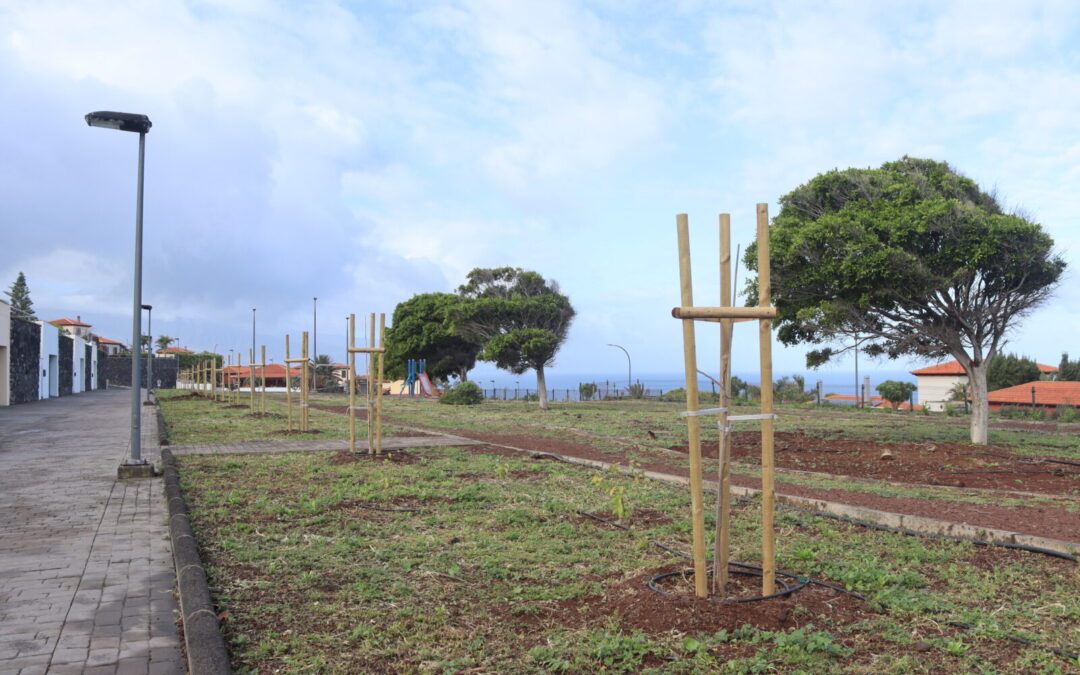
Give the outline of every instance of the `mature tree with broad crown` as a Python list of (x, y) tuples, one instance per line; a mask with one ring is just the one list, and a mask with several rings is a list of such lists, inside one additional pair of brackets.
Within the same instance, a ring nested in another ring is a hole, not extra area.
[[(875, 169), (832, 170), (785, 195), (771, 229), (772, 296), (778, 311), (778, 338), (784, 343), (838, 344), (843, 335), (864, 335), (861, 350), (872, 356), (942, 358), (951, 357), (959, 361), (969, 377), (972, 402), (971, 441), (986, 445), (988, 438), (987, 368), (1014, 324), (1049, 297), (1066, 267), (1043, 228), (1018, 214), (1005, 212), (995, 198), (943, 162), (905, 157)], [(827, 348), (807, 354), (808, 365), (814, 368), (847, 349)], [(756, 270), (756, 245), (746, 253), (746, 264)]]
[(17, 276), (16, 280), (12, 283), (10, 290), (5, 292), (10, 301), (11, 308), (18, 318), (29, 320), (38, 320), (33, 310), (33, 306), (28, 285), (24, 273), (20, 271)]
[(462, 301), (452, 310), (450, 316), (456, 333), (482, 344), (478, 359), (494, 362), (498, 367), (519, 375), (530, 369), (536, 370), (539, 408), (548, 409), (544, 369), (553, 364), (555, 355), (565, 340), (575, 312), (567, 296), (563, 295), (555, 281), (548, 281), (536, 272), (509, 267), (489, 269), (474, 268), (468, 275), (468, 282), (457, 289)]
[(407, 360), (412, 359), (425, 359), (427, 372), (432, 379), (444, 381), (454, 376), (460, 381), (466, 381), (468, 372), (474, 367), (480, 347), (476, 341), (456, 334), (448, 320), (448, 311), (462, 302), (461, 296), (448, 293), (429, 293), (416, 295), (398, 304), (393, 312), (392, 323), (385, 336), (385, 365), (387, 377), (404, 378), (407, 373)]

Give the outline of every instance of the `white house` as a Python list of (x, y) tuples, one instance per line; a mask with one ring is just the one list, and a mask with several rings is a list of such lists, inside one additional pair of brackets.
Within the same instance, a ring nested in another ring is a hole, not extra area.
[(114, 356), (126, 351), (128, 350), (125, 344), (121, 342), (98, 336), (98, 341), (101, 347), (105, 352), (107, 356)]
[[(947, 362), (909, 372), (917, 377), (918, 397), (919, 404), (932, 411), (940, 411), (944, 409), (946, 402), (952, 399), (954, 387), (958, 384), (968, 385), (969, 377), (957, 360)], [(1041, 364), (1036, 364), (1042, 374), (1052, 374), (1058, 371), (1057, 367)]]
[(59, 379), (59, 354), (58, 350), (59, 336), (59, 329), (50, 323), (40, 322), (41, 329), (40, 334), (39, 369), (39, 399), (46, 399), (52, 397), (60, 396)]
[(91, 325), (81, 322), (80, 317), (76, 319), (63, 318), (47, 322), (62, 330), (68, 335), (73, 338), (86, 339), (90, 334)]

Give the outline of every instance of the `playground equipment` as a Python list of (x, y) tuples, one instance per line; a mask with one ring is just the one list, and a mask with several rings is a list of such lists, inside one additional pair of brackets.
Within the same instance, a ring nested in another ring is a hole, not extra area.
[[(713, 579), (714, 592), (725, 594), (728, 574), (730, 531), (730, 472), (731, 424), (737, 421), (759, 420), (761, 424), (762, 468), (762, 596), (775, 593), (775, 549), (774, 526), (775, 499), (774, 480), (774, 422), (771, 350), (772, 346), (771, 323), (778, 311), (771, 304), (771, 275), (769, 261), (768, 205), (759, 203), (757, 207), (758, 279), (758, 307), (732, 307), (730, 229), (730, 214), (720, 214), (721, 305), (717, 307), (695, 307), (693, 301), (688, 219), (686, 214), (677, 214), (677, 227), (681, 289), (681, 306), (672, 309), (672, 317), (683, 320), (683, 338), (687, 409), (683, 414), (687, 418), (689, 445), (691, 507), (695, 595), (706, 598), (708, 589), (705, 555), (700, 429), (700, 416), (718, 415), (719, 443), (719, 477)], [(733, 323), (750, 320), (758, 320), (761, 391), (761, 408), (758, 414), (730, 415), (731, 347)], [(719, 408), (698, 410), (697, 361), (694, 321), (720, 322), (721, 399)]]
[[(381, 430), (382, 387), (384, 363), (385, 314), (379, 314), (379, 331), (377, 344), (375, 329), (375, 313), (370, 314), (370, 336), (369, 347), (356, 347), (355, 314), (349, 315), (349, 341), (347, 350), (349, 359), (349, 410), (350, 432), (350, 452), (356, 454), (356, 410), (367, 410), (368, 434), (367, 438), (368, 444), (367, 455), (382, 455)], [(355, 357), (358, 353), (367, 355), (368, 360), (367, 377), (366, 406), (356, 406), (356, 372)]]
[(292, 420), (293, 416), (291, 391), (292, 387), (291, 364), (296, 363), (301, 364), (300, 385), (301, 403), (300, 401), (299, 432), (308, 432), (309, 414), (309, 389), (310, 379), (308, 375), (309, 368), (308, 351), (308, 334), (305, 330), (302, 334), (301, 357), (296, 359), (290, 358), (290, 349), (289, 336), (285, 335), (285, 356), (286, 386), (288, 413), (287, 429), (292, 432)]
[(415, 397), (418, 388), (422, 395), (431, 397), (440, 395), (434, 387), (426, 370), (426, 359), (409, 359), (407, 362), (407, 376), (404, 381), (399, 394), (402, 395), (406, 393), (410, 397)]

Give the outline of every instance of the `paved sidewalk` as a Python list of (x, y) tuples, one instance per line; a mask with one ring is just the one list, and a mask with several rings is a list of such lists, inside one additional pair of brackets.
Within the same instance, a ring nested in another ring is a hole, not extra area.
[[(161, 478), (117, 481), (117, 467), (129, 451), (130, 391), (108, 390), (0, 408), (0, 675), (40, 673), (185, 673), (176, 626), (175, 576), (167, 534), (167, 514)], [(159, 452), (153, 408), (143, 407), (142, 455), (157, 464)]]

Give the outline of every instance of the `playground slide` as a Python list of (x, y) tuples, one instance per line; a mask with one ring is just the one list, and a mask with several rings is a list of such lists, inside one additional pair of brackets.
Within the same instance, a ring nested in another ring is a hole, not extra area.
[(440, 396), (439, 392), (434, 388), (428, 375), (426, 372), (419, 372), (419, 380), (423, 394), (427, 396)]

